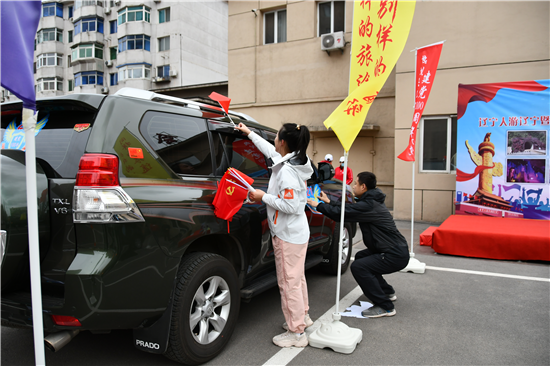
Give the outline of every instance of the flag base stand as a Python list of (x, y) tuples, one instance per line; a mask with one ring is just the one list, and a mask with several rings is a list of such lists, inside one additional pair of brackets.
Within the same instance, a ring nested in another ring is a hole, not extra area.
[(408, 272), (421, 274), (425, 273), (426, 264), (421, 262), (415, 258), (414, 257), (414, 253), (411, 253), (411, 256), (408, 265), (403, 269), (399, 271), (402, 272)]
[(329, 348), (336, 352), (347, 354), (353, 353), (358, 343), (360, 343), (362, 339), (362, 330), (348, 327), (345, 323), (340, 322), (341, 315), (337, 313), (333, 313), (333, 321), (329, 323), (324, 323), (316, 330), (308, 336), (309, 345), (316, 348)]

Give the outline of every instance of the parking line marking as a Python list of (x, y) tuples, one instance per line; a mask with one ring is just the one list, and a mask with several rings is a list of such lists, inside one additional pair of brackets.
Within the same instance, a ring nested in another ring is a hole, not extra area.
[[(284, 366), (294, 359), (297, 355), (303, 351), (306, 347), (300, 348), (291, 347), (287, 348), (283, 348), (276, 353), (276, 354), (263, 364), (263, 366)], [(345, 309), (353, 304), (363, 293), (360, 287), (358, 286), (339, 301), (339, 312), (345, 311)], [(306, 334), (310, 334), (317, 330), (323, 323), (332, 322), (332, 313), (336, 311), (336, 306), (334, 305), (319, 318), (315, 321), (313, 325), (306, 330)]]
[[(499, 273), (467, 270), (459, 269), (446, 268), (442, 267), (426, 266), (425, 268), (439, 271), (443, 271), (461, 273), (481, 275), (507, 278), (518, 279), (545, 282), (550, 282), (550, 278), (533, 277), (527, 276), (511, 275)], [(351, 261), (354, 261), (355, 257), (351, 257)]]
[(456, 269), (440, 267), (426, 266), (426, 269), (441, 271), (453, 272), (460, 273), (473, 274), (487, 276), (502, 277), (506, 278), (519, 279), (546, 282), (550, 282), (550, 278), (533, 277), (525, 276), (511, 275), (499, 273), (487, 272), (467, 270), (460, 269)]

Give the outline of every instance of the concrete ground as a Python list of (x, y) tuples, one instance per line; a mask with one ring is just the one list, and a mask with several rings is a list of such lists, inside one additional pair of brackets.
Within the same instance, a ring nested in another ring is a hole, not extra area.
[[(419, 234), (432, 224), (414, 223), (414, 250), (417, 259), (427, 264), (425, 274), (395, 273), (385, 277), (395, 289), (398, 298), (395, 304), (397, 314), (392, 317), (365, 319), (342, 317), (342, 321), (350, 327), (362, 330), (362, 340), (350, 355), (313, 347), (280, 349), (271, 342), (272, 337), (283, 332), (281, 325), (284, 321), (281, 310), (278, 288), (269, 290), (241, 305), (238, 325), (227, 347), (207, 365), (489, 365), (550, 365), (550, 263), (493, 260), (442, 255), (436, 254), (431, 248), (418, 246)], [(126, 330), (98, 336), (84, 331), (58, 353), (46, 352), (46, 365), (177, 365), (162, 356), (140, 352), (132, 346), (132, 331)], [(330, 319), (336, 300), (336, 277), (326, 275), (317, 267), (306, 272), (308, 287), (311, 318), (316, 322), (308, 331), (320, 325), (320, 319)], [(1, 327), (1, 365), (34, 365), (32, 331)], [(361, 301), (366, 301), (349, 270), (340, 278), (340, 311)], [(397, 221), (398, 229), (410, 241), (410, 222)], [(360, 235), (354, 238), (353, 254), (364, 248)]]

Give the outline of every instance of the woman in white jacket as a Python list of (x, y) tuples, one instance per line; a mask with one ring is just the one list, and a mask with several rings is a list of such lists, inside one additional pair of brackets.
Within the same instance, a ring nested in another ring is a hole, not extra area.
[(309, 344), (304, 330), (313, 323), (308, 314), (309, 307), (306, 281), (304, 271), (304, 265), (310, 233), (305, 210), (307, 199), (307, 189), (306, 182), (313, 173), (310, 161), (306, 154), (306, 150), (310, 139), (308, 127), (290, 123), (284, 124), (277, 134), (274, 146), (249, 129), (241, 123), (237, 128), (250, 138), (260, 151), (272, 160), (273, 164), (271, 168), (272, 172), (267, 192), (257, 190), (249, 195), (250, 200), (256, 202), (263, 201), (266, 205), (275, 256), (278, 284), (280, 289), (282, 310), (286, 321), (283, 327), (287, 332), (274, 337), (272, 342), (281, 347), (304, 347)]

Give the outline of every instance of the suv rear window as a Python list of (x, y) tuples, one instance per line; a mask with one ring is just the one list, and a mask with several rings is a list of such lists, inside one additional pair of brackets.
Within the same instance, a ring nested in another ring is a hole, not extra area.
[[(66, 104), (59, 104), (53, 105), (41, 105), (38, 115), (35, 139), (36, 143), (36, 157), (48, 175), (65, 178), (75, 178), (77, 172), (80, 159), (84, 152), (94, 119), (96, 113), (95, 109), (87, 108), (70, 103)], [(25, 150), (25, 132), (23, 128), (21, 109), (16, 110), (2, 110), (1, 117), (1, 149)]]
[(140, 132), (149, 144), (172, 170), (179, 174), (204, 175), (212, 175), (212, 159), (206, 124), (206, 120), (175, 114), (149, 111), (145, 114), (140, 125)]

